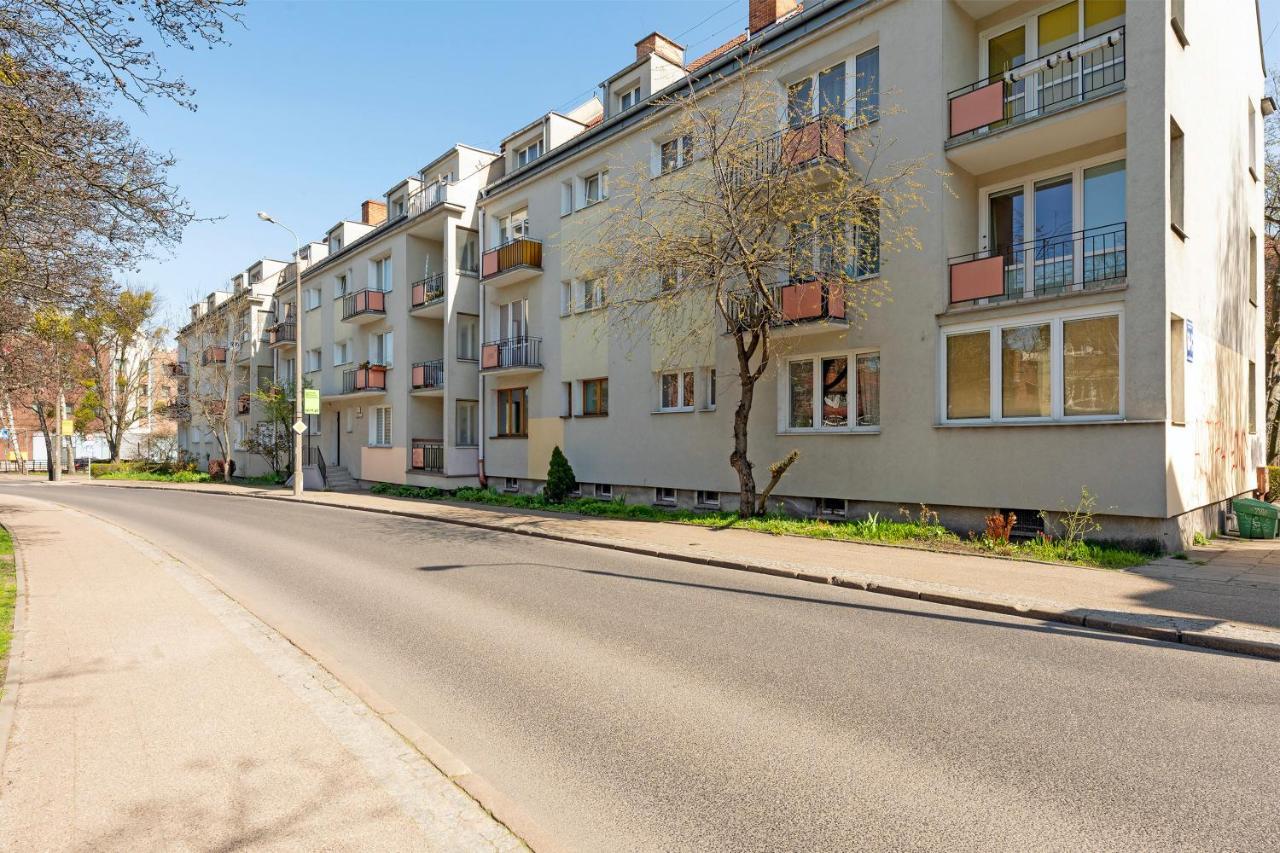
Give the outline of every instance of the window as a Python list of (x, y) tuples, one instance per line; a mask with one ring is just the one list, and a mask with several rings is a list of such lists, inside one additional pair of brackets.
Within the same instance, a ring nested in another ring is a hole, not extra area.
[[(874, 352), (853, 355), (845, 354), (791, 360), (787, 365), (787, 378), (783, 406), (786, 413), (784, 430), (847, 430), (851, 427), (874, 427), (879, 425), (879, 354)], [(855, 380), (852, 387), (854, 399), (850, 399), (851, 389), (849, 371), (851, 362), (855, 370)], [(850, 422), (851, 402), (855, 420)]]
[(331, 254), (335, 254), (341, 250), (343, 245), (342, 238), (339, 236), (335, 236), (331, 238), (330, 245), (331, 245), (330, 250)]
[(573, 416), (572, 382), (561, 382), (561, 417), (568, 418)]
[(314, 372), (321, 369), (321, 349), (316, 348), (307, 350), (306, 357), (305, 368), (306, 372)]
[(478, 234), (464, 229), (457, 229), (461, 245), (460, 244), (458, 267), (459, 271), (473, 274), (478, 272)]
[(507, 477), (504, 482), (504, 490), (510, 492), (519, 492), (519, 482), (517, 478)]
[(529, 223), (527, 210), (520, 210), (499, 219), (498, 245), (504, 244), (518, 238), (529, 236)]
[(637, 85), (623, 92), (618, 97), (618, 107), (619, 111), (624, 111), (634, 106), (639, 102), (640, 94), (640, 87)]
[(695, 398), (695, 375), (692, 370), (661, 373), (659, 380), (659, 411), (689, 411), (693, 409)]
[(655, 489), (655, 503), (662, 505), (675, 505), (677, 501), (677, 494), (675, 488), (663, 487), (659, 487)]
[(1253, 180), (1258, 181), (1257, 160), (1257, 110), (1251, 98), (1248, 104), (1248, 168)]
[(1106, 314), (1062, 317), (949, 333), (945, 340), (945, 420), (960, 422), (968, 420), (1053, 420), (1117, 418), (1121, 415), (1121, 357), (1120, 314)]
[(392, 218), (398, 218), (405, 215), (406, 211), (405, 201), (403, 197), (398, 197), (392, 201)]
[(371, 408), (369, 422), (369, 447), (390, 447), (392, 443), (392, 406), (378, 406)]
[(613, 496), (612, 484), (596, 484), (594, 489), (596, 498), (607, 500), (612, 500)]
[(344, 365), (350, 361), (350, 341), (343, 341), (337, 342), (333, 345), (333, 365)]
[(685, 135), (663, 142), (660, 146), (660, 174), (666, 174), (683, 167), (692, 162), (692, 155), (693, 139), (691, 135)]
[(478, 331), (479, 317), (472, 315), (459, 314), (457, 319), (458, 329), (458, 348), (457, 359), (465, 361), (478, 361)]
[(478, 402), (473, 400), (457, 400), (455, 412), (456, 430), (456, 445), (460, 447), (475, 447), (478, 443)]
[(522, 148), (518, 149), (516, 157), (517, 167), (522, 167), (532, 162), (541, 156), (543, 152), (542, 141), (539, 139), (531, 144)]
[(1180, 238), (1185, 240), (1187, 235), (1185, 229), (1184, 134), (1176, 122), (1171, 117), (1170, 127), (1169, 192), (1169, 211), (1171, 227)]
[(513, 339), (523, 337), (526, 333), (528, 299), (521, 299), (499, 305), (498, 316), (498, 325), (497, 338), (502, 339)]
[(877, 47), (856, 56), (855, 69), (856, 117), (863, 122), (873, 122), (879, 119), (879, 51)]
[(575, 283), (578, 290), (578, 296), (577, 300), (578, 310), (590, 311), (604, 306), (605, 286), (603, 277), (595, 277), (581, 280)]
[(713, 508), (719, 508), (720, 504), (720, 493), (716, 491), (697, 490), (696, 495), (696, 502), (698, 506)]
[(1247, 428), (1250, 435), (1257, 433), (1257, 399), (1256, 376), (1256, 366), (1253, 360), (1248, 361), (1246, 394), (1247, 398)]
[(348, 275), (344, 273), (336, 276), (335, 279), (335, 297), (340, 297), (344, 295), (348, 292)]
[(368, 345), (368, 360), (371, 364), (391, 367), (394, 347), (393, 331), (370, 335)]
[(575, 209), (574, 180), (563, 181), (561, 187), (561, 216), (571, 214)]
[(836, 63), (787, 86), (787, 122), (789, 127), (798, 128), (818, 118), (831, 117), (844, 119), (856, 116), (867, 122), (878, 120), (879, 96), (879, 54), (877, 46), (858, 55), (853, 59)]
[(589, 206), (607, 198), (607, 169), (582, 177), (582, 207)]
[(716, 370), (713, 368), (704, 369), (704, 391), (703, 398), (704, 402), (703, 411), (713, 411), (716, 407)]
[(497, 435), (502, 436), (525, 436), (527, 431), (527, 388), (516, 388), (514, 389), (502, 389), (497, 391)]
[(1249, 274), (1248, 283), (1250, 304), (1256, 307), (1258, 303), (1258, 250), (1256, 233), (1250, 228), (1248, 243), (1249, 261), (1248, 259)]
[(603, 378), (582, 380), (582, 416), (604, 416), (608, 414), (608, 378)]
[(372, 261), (371, 270), (370, 289), (388, 292), (392, 291), (392, 260), (390, 256)]
[(574, 309), (574, 300), (573, 295), (574, 283), (571, 281), (563, 281), (561, 287), (561, 300), (560, 313), (562, 317), (570, 315)]
[(818, 510), (819, 516), (826, 517), (842, 518), (847, 516), (847, 505), (845, 499), (835, 498), (820, 498), (815, 500)]
[(1186, 331), (1186, 321), (1182, 318), (1171, 314), (1170, 323), (1170, 422), (1175, 425), (1186, 425), (1185, 403), (1186, 393), (1186, 364), (1188, 360), (1188, 353)]

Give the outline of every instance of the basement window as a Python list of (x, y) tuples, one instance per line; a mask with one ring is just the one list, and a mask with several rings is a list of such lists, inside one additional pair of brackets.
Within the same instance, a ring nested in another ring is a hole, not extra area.
[(519, 492), (519, 482), (517, 478), (507, 477), (505, 480), (504, 490), (508, 492)]
[(716, 491), (698, 490), (696, 494), (696, 501), (698, 506), (712, 508), (720, 508), (720, 493)]
[(816, 500), (818, 506), (819, 516), (826, 518), (843, 518), (847, 517), (847, 504), (844, 499), (834, 498), (820, 498)]
[(675, 488), (659, 487), (655, 491), (655, 503), (661, 505), (674, 506), (677, 500)]

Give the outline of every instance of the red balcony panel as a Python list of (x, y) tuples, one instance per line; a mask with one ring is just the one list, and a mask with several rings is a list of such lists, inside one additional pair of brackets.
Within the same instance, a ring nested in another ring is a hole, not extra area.
[(492, 276), (498, 272), (498, 251), (495, 249), (484, 253), (482, 259), (482, 268), (481, 273), (483, 277)]
[(803, 126), (785, 131), (782, 137), (781, 158), (783, 165), (788, 167), (800, 165), (822, 158), (845, 160), (845, 130), (838, 120), (832, 118), (813, 121)]
[(487, 344), (482, 347), (481, 360), (481, 369), (489, 369), (498, 367), (500, 359), (500, 347), (496, 344)]
[(950, 301), (953, 303), (976, 299), (1002, 296), (1004, 292), (1004, 277), (1005, 259), (1003, 255), (994, 255), (990, 257), (950, 265)]
[(357, 371), (355, 384), (357, 390), (385, 390), (386, 386), (386, 372), (385, 368), (377, 367), (362, 368)]
[(1004, 81), (996, 81), (966, 94), (953, 98), (950, 102), (950, 136), (956, 136), (1004, 119)]
[(782, 287), (782, 313), (784, 321), (797, 321), (821, 318), (822, 314), (822, 283), (816, 280)]
[(414, 388), (423, 387), (426, 383), (426, 369), (424, 365), (416, 365), (412, 369), (411, 384)]
[(368, 311), (385, 312), (385, 293), (380, 291), (367, 290), (363, 290), (355, 293), (355, 313), (362, 313)]
[(425, 468), (425, 448), (420, 446), (414, 446), (411, 452), (411, 467), (415, 469), (421, 469)]

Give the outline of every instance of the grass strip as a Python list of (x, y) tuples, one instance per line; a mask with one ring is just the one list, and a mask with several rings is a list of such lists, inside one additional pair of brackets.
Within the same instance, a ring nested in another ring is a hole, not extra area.
[[(16, 601), (16, 566), (14, 557), (12, 536), (7, 529), (0, 527), (0, 686), (4, 682), (8, 667), (9, 652), (12, 639), (14, 612)], [(0, 696), (4, 690), (0, 688)]]

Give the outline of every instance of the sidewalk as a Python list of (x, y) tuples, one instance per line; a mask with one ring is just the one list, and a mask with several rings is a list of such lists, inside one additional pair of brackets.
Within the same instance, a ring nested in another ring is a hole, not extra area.
[(38, 500), (0, 496), (0, 521), (14, 533), (22, 585), (10, 675), (0, 707), (0, 837), (17, 846), (41, 850), (324, 849), (508, 851), (526, 848), (332, 676), (194, 572), (135, 536), (86, 515)]
[[(411, 516), (630, 551), (748, 571), (760, 571), (896, 595), (1099, 628), (1134, 635), (1280, 658), (1280, 540), (1265, 544), (1222, 539), (1188, 552), (1186, 561), (1165, 557), (1133, 570), (1116, 571), (884, 546), (769, 535), (734, 529), (712, 529), (672, 523), (612, 520), (553, 513), (537, 513), (457, 503), (392, 498), (363, 493), (311, 492), (302, 498), (308, 502)], [(284, 490), (217, 484), (176, 484), (95, 480), (89, 487), (176, 488), (293, 501)]]

